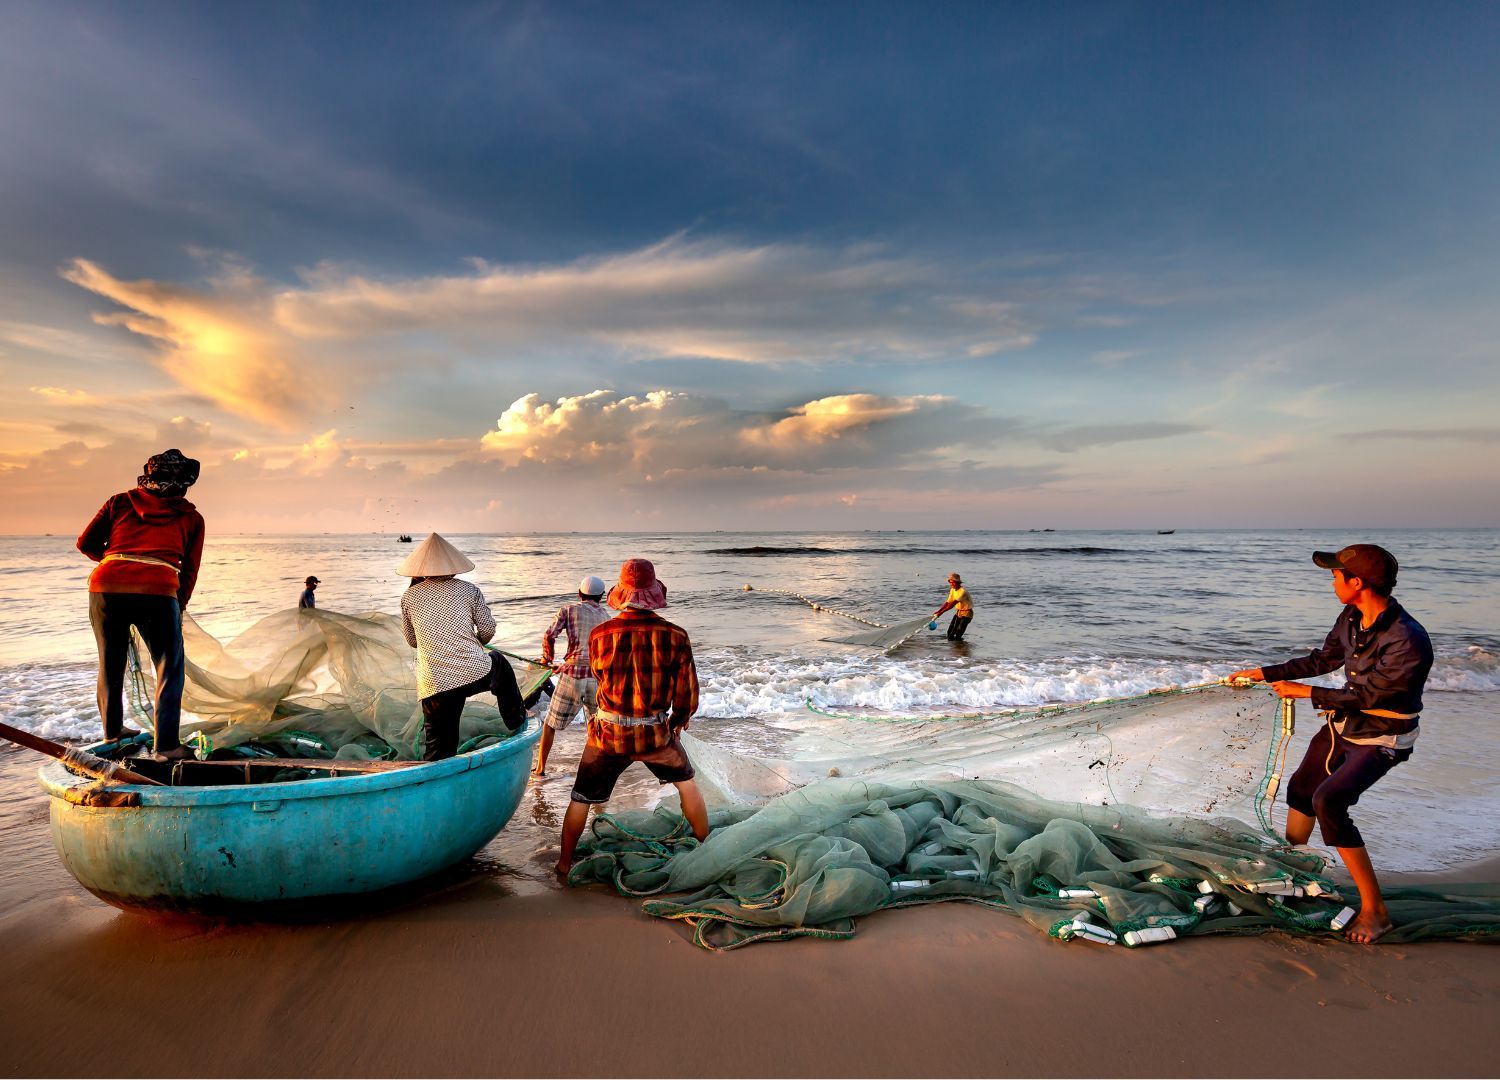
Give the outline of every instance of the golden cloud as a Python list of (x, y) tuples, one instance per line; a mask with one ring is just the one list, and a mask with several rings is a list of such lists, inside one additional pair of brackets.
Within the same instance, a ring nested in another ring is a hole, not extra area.
[(243, 274), (219, 280), (213, 293), (146, 280), (126, 282), (87, 260), (77, 259), (62, 272), (66, 279), (129, 310), (95, 315), (95, 323), (120, 326), (159, 343), (158, 365), (173, 379), (234, 414), (283, 428), (326, 397), (305, 365), (296, 362), (296, 344), (272, 324), (261, 284)]
[(886, 397), (865, 393), (827, 396), (789, 409), (789, 416), (769, 424), (748, 428), (740, 434), (747, 443), (767, 447), (785, 447), (790, 444), (817, 445), (849, 436), (898, 417), (909, 416), (924, 408), (952, 403), (954, 399), (940, 396)]

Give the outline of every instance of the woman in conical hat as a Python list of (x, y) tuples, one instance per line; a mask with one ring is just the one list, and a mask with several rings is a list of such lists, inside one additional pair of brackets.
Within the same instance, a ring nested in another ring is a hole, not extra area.
[(397, 572), (402, 576), (415, 578), (438, 577), (448, 577), (473, 571), (475, 564), (443, 537), (434, 531), (398, 565)]
[(459, 721), (466, 698), (485, 692), (494, 693), (502, 718), (509, 729), (518, 729), (525, 720), (525, 710), (513, 671), (505, 659), (482, 648), (495, 634), (496, 623), (480, 590), (470, 582), (459, 580), (456, 575), (474, 570), (474, 563), (441, 536), (433, 532), (398, 565), (398, 574), (414, 579), (401, 600), (404, 633), (408, 643), (417, 649), (418, 694), (424, 718), (424, 760), (435, 761), (455, 755), (458, 745)]

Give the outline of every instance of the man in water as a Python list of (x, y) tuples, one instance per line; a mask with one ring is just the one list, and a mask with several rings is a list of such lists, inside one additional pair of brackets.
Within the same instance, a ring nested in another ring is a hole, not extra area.
[(568, 636), (568, 646), (563, 662), (555, 667), (557, 677), (540, 741), (534, 776), (544, 776), (546, 764), (556, 733), (567, 728), (582, 709), (588, 722), (593, 720), (597, 706), (597, 682), (590, 671), (588, 641), (593, 628), (609, 618), (611, 614), (600, 602), (606, 587), (600, 577), (589, 575), (580, 582), (576, 601), (563, 605), (544, 634), (541, 663), (551, 667), (557, 636), (565, 630)]
[(673, 783), (678, 792), (683, 814), (698, 841), (708, 837), (707, 810), (679, 735), (697, 708), (699, 687), (688, 633), (654, 613), (666, 605), (666, 590), (647, 559), (630, 559), (622, 565), (619, 582), (609, 591), (608, 604), (620, 613), (596, 626), (589, 635), (590, 670), (597, 681), (597, 712), (588, 722), (587, 739), (563, 825), (557, 875), (566, 880), (590, 805), (607, 802), (620, 775), (634, 761), (642, 762), (662, 784)]
[(946, 636), (948, 640), (957, 641), (962, 639), (965, 631), (974, 616), (970, 597), (958, 573), (954, 572), (948, 576), (949, 594), (943, 605), (933, 613), (934, 621), (950, 608), (954, 609), (954, 616), (947, 629)]
[(316, 587), (321, 583), (315, 576), (308, 576), (305, 580), (305, 588), (300, 597), (298, 605), (299, 609), (316, 609), (315, 594)]
[[(1287, 788), (1287, 841), (1295, 846), (1306, 843), (1316, 820), (1325, 843), (1337, 849), (1360, 894), (1360, 910), (1345, 932), (1350, 941), (1372, 943), (1393, 927), (1361, 834), (1350, 818), (1349, 809), (1379, 778), (1410, 757), (1417, 737), (1422, 691), (1433, 661), (1432, 645), (1424, 628), (1391, 596), (1399, 563), (1387, 550), (1372, 544), (1354, 544), (1335, 553), (1314, 552), (1313, 562), (1332, 572), (1332, 589), (1344, 607), (1321, 649), (1284, 663), (1236, 672), (1232, 677), (1271, 682), (1273, 690), (1284, 699), (1308, 698), (1325, 715), (1327, 723), (1314, 738)], [(1313, 687), (1291, 680), (1327, 674), (1343, 666), (1348, 684), (1341, 688)]]
[(132, 628), (139, 630), (157, 671), (153, 715), (156, 757), (165, 760), (181, 760), (194, 756), (179, 740), (185, 661), (181, 620), (194, 589), (204, 542), (204, 518), (183, 495), (199, 477), (200, 463), (171, 448), (148, 459), (134, 489), (110, 497), (76, 541), (78, 549), (97, 564), (89, 577), (90, 615), (99, 654), (97, 694), (105, 739), (116, 740), (124, 734), (122, 696)]

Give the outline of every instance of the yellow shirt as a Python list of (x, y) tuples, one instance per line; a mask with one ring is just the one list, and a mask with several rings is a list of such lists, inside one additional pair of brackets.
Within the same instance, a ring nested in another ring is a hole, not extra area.
[(973, 618), (972, 604), (966, 588), (962, 586), (950, 588), (948, 602), (955, 605), (955, 612), (958, 617)]

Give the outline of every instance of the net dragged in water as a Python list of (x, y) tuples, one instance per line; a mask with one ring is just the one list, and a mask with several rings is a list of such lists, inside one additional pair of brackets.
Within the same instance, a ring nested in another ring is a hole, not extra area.
[[(1279, 932), (1330, 936), (1345, 902), (1325, 876), (1326, 860), (1313, 850), (1271, 846), (1251, 827), (1230, 819), (1160, 817), (1127, 805), (1097, 806), (1048, 800), (1010, 784), (976, 781), (885, 783), (836, 779), (821, 781), (758, 805), (715, 811), (709, 838), (699, 846), (679, 814), (666, 807), (598, 815), (582, 846), (569, 883), (604, 882), (626, 896), (646, 897), (645, 912), (691, 925), (695, 943), (714, 950), (803, 936), (837, 938), (853, 937), (856, 918), (888, 908), (960, 899), (1008, 911), (1055, 938), (1138, 945), (1185, 935)], [(1491, 939), (1500, 934), (1500, 885), (1455, 885), (1444, 888), (1390, 889), (1386, 899), (1396, 926), (1383, 940)]]
[(924, 616), (891, 626), (841, 637), (822, 639), (834, 643), (858, 645), (878, 648), (888, 652), (896, 649), (930, 626), (932, 621), (932, 615)]
[(809, 598), (796, 590), (756, 586), (745, 584), (742, 591), (751, 593), (776, 594), (794, 598), (818, 612), (834, 615), (873, 628), (871, 630), (842, 637), (833, 637), (820, 639), (829, 642), (879, 648), (887, 652), (895, 650), (925, 629), (933, 627), (933, 615), (925, 615), (893, 625), (887, 625)]
[[(422, 717), (416, 689), (415, 651), (405, 641), (399, 616), (378, 612), (350, 615), (319, 609), (291, 609), (264, 617), (227, 642), (220, 642), (186, 613), (182, 619), (186, 662), (182, 733), (201, 756), (230, 749), (246, 756), (318, 757), (363, 760), (382, 758), (408, 760), (421, 757)], [(511, 735), (488, 694), (467, 701), (460, 722), (460, 751), (475, 749)], [(551, 670), (506, 652), (524, 697), (543, 686)], [(148, 711), (139, 699), (136, 710), (148, 724)], [(135, 698), (144, 699), (144, 684), (139, 684)]]

